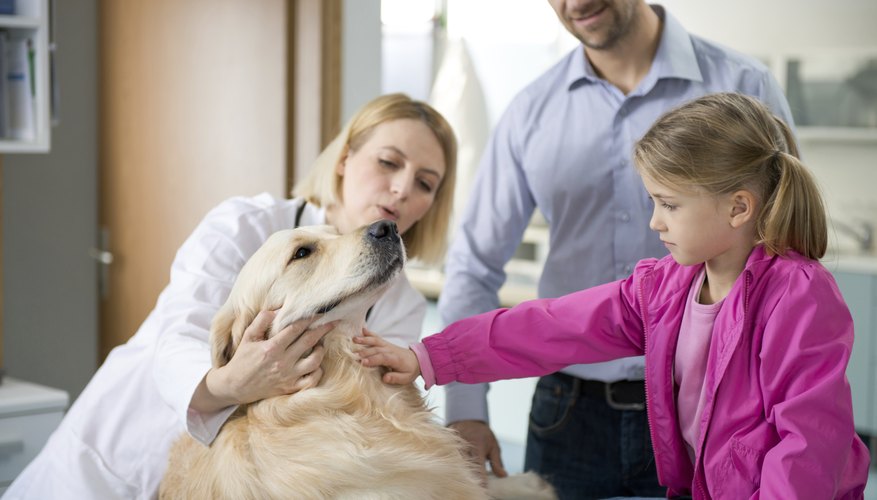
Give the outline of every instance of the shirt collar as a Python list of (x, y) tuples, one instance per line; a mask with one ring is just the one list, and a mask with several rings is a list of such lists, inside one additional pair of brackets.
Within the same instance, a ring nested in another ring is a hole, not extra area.
[[(656, 4), (650, 6), (664, 22), (658, 48), (650, 70), (644, 81), (656, 81), (662, 78), (677, 78), (700, 82), (703, 80), (690, 35), (676, 19), (661, 6)], [(571, 90), (577, 82), (584, 80), (590, 84), (601, 80), (584, 53), (584, 47), (580, 44), (575, 50), (567, 72), (567, 88)]]
[(703, 78), (697, 59), (690, 35), (676, 19), (660, 5), (652, 6), (664, 22), (664, 26), (652, 70), (656, 72), (657, 79), (664, 78), (676, 78), (702, 82)]

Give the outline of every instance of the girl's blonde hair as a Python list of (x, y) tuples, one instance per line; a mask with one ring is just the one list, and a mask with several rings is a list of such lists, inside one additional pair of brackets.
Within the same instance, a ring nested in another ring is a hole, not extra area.
[(445, 158), (445, 174), (438, 188), (432, 205), (425, 215), (402, 235), (408, 256), (429, 263), (440, 263), (444, 256), (447, 242), (456, 178), (457, 143), (452, 129), (442, 115), (426, 103), (414, 100), (400, 92), (377, 97), (362, 107), (348, 122), (341, 131), (316, 159), (307, 175), (293, 187), (292, 195), (305, 198), (308, 202), (325, 208), (341, 201), (342, 176), (337, 174), (336, 167), (350, 152), (355, 151), (367, 141), (376, 127), (383, 123), (400, 119), (412, 119), (421, 121), (432, 131), (439, 143)]
[(656, 122), (634, 148), (634, 163), (640, 173), (661, 184), (693, 188), (715, 195), (729, 194), (741, 189), (752, 191), (761, 204), (756, 221), (757, 238), (770, 255), (783, 255), (790, 248), (813, 260), (824, 256), (827, 246), (827, 224), (824, 203), (813, 176), (800, 160), (797, 146), (790, 128), (756, 99), (736, 93), (719, 93), (701, 97), (667, 113)]

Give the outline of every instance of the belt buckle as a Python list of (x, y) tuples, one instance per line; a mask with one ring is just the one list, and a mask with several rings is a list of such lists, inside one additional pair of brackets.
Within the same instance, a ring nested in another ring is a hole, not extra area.
[(644, 403), (620, 403), (614, 400), (612, 389), (612, 383), (605, 383), (604, 386), (605, 398), (609, 407), (616, 410), (625, 410), (642, 411), (646, 408)]

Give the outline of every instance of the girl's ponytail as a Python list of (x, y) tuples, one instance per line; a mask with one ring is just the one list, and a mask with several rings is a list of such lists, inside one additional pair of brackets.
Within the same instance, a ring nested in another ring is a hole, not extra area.
[(827, 223), (824, 205), (816, 183), (812, 175), (796, 156), (778, 150), (769, 157), (766, 167), (777, 171), (778, 180), (773, 189), (766, 192), (767, 198), (756, 226), (758, 239), (770, 254), (784, 254), (787, 249), (792, 249), (811, 259), (818, 259), (825, 255), (827, 247)]

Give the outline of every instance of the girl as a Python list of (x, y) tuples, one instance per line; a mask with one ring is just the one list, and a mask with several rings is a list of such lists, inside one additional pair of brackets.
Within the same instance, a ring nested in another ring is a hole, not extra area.
[[(410, 257), (434, 262), (442, 258), (455, 184), (456, 141), (448, 123), (432, 107), (399, 94), (376, 98), (359, 111), (317, 161), (289, 201), (265, 195), (227, 200), (211, 211), (179, 250), (171, 270), (171, 279), (148, 318), (131, 340), (113, 350), (37, 457), (7, 490), (5, 498), (61, 498), (142, 499), (155, 497), (166, 466), (169, 446), (185, 431), (208, 446), (237, 405), (313, 387), (319, 382), (322, 348), (316, 344), (331, 326), (304, 332), (311, 321), (296, 323), (266, 341), (267, 329), (274, 317), (271, 311), (262, 311), (246, 331), (240, 347), (226, 367), (211, 369), (208, 335), (211, 319), (229, 295), (234, 279), (246, 261), (274, 231), (300, 225), (333, 224), (343, 233), (381, 218), (395, 221)], [(401, 275), (372, 309), (367, 326), (404, 345), (418, 339), (426, 306), (424, 298)], [(301, 358), (308, 349), (315, 348), (309, 356)]]
[(853, 321), (830, 274), (817, 262), (827, 247), (826, 215), (814, 179), (800, 162), (791, 130), (755, 99), (725, 92), (700, 98), (664, 115), (636, 145), (633, 158), (655, 208), (650, 224), (670, 251), (668, 258), (642, 260), (629, 278), (558, 298), (532, 301), (459, 321), (408, 350), (392, 346), (368, 332), (356, 340), (366, 347), (360, 352), (364, 364), (389, 366), (386, 383), (407, 383), (422, 374), (427, 386), (455, 381), (470, 383), (546, 374), (575, 363), (589, 363), (645, 354), (647, 407), (659, 478), (670, 496), (689, 495), (695, 498), (862, 498), (870, 457), (854, 430), (850, 389), (844, 373), (853, 343)]

